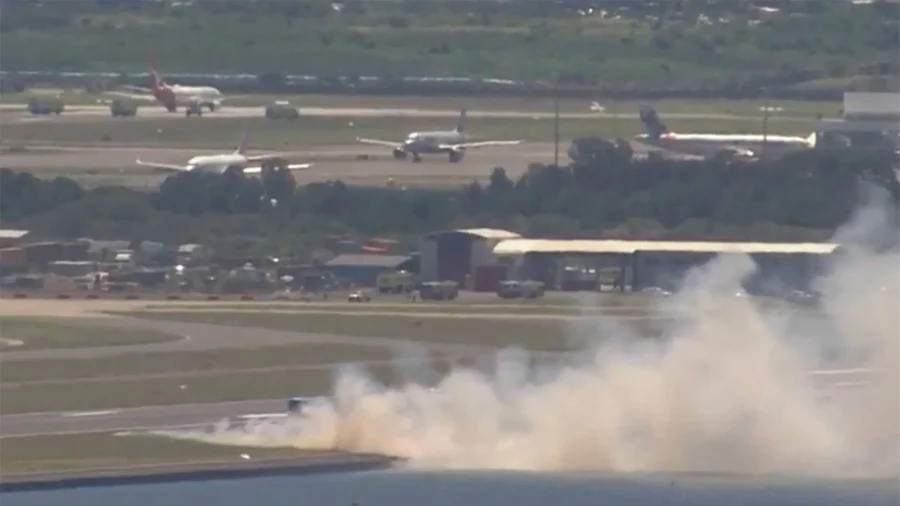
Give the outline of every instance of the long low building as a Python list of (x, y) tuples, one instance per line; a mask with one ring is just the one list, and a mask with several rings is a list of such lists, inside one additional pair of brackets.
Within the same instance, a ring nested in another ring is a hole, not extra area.
[(669, 287), (677, 285), (690, 268), (701, 265), (717, 255), (728, 254), (747, 254), (759, 265), (760, 282), (776, 280), (793, 288), (805, 288), (822, 264), (822, 260), (836, 252), (839, 246), (834, 243), (692, 242), (670, 241), (580, 240), (553, 240), (516, 238), (501, 241), (492, 249), (497, 262), (505, 267), (505, 279), (530, 279), (543, 281), (551, 289), (574, 290), (599, 290), (607, 287), (636, 290), (651, 286)]

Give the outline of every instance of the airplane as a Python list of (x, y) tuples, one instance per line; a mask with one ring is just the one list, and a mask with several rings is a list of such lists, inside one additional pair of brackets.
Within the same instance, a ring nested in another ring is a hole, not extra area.
[(769, 153), (775, 151), (782, 152), (816, 148), (818, 134), (814, 133), (807, 137), (799, 136), (749, 134), (676, 133), (671, 132), (660, 119), (657, 113), (651, 106), (644, 105), (640, 107), (639, 116), (645, 132), (635, 135), (635, 139), (653, 146), (685, 154), (709, 156), (724, 153), (749, 158), (756, 158), (758, 153), (764, 150)]
[[(221, 107), (224, 97), (219, 89), (209, 86), (186, 86), (175, 84), (167, 84), (159, 72), (152, 57), (149, 62), (150, 88), (143, 88), (129, 85), (128, 89), (139, 91), (140, 95), (124, 94), (129, 98), (143, 100), (153, 100), (158, 102), (170, 112), (176, 112), (179, 107), (184, 107), (187, 116), (194, 114), (201, 116), (204, 107), (212, 112)], [(118, 92), (113, 94), (124, 95)]]
[(490, 141), (468, 141), (469, 136), (466, 130), (466, 109), (462, 108), (460, 112), (459, 122), (456, 128), (452, 130), (415, 132), (409, 133), (406, 139), (401, 142), (362, 138), (356, 137), (357, 142), (368, 144), (384, 146), (393, 148), (394, 159), (405, 160), (411, 153), (414, 164), (422, 161), (421, 154), (440, 154), (447, 153), (451, 163), (457, 163), (461, 161), (467, 149), (486, 146), (515, 145), (520, 144), (522, 140), (514, 140), (504, 141), (500, 140)]
[(231, 167), (239, 168), (244, 174), (249, 175), (261, 174), (264, 167), (270, 166), (277, 169), (298, 170), (308, 169), (313, 163), (299, 164), (286, 164), (280, 156), (271, 154), (257, 155), (250, 156), (246, 155), (247, 143), (247, 134), (246, 129), (242, 134), (234, 152), (230, 153), (207, 155), (201, 155), (190, 158), (184, 166), (155, 162), (146, 162), (139, 159), (135, 162), (141, 166), (151, 167), (157, 170), (175, 173), (196, 171), (201, 172), (223, 173)]

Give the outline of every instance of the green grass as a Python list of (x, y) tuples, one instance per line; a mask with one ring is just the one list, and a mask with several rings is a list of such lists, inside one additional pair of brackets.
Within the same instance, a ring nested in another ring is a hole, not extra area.
[(85, 325), (76, 319), (40, 319), (13, 317), (0, 317), (0, 337), (8, 341), (0, 341), (0, 350), (17, 350), (98, 347), (160, 343), (176, 341), (182, 337), (146, 329), (127, 329), (111, 327)]
[(142, 467), (157, 466), (168, 464), (196, 464), (198, 468), (205, 464), (220, 464), (230, 462), (245, 462), (239, 455), (247, 452), (253, 459), (274, 458), (298, 458), (315, 456), (325, 452), (305, 452), (290, 448), (248, 448), (214, 445), (149, 436), (116, 436), (109, 432), (72, 435), (57, 435), (9, 438), (0, 438), (0, 467), (4, 481), (15, 480), (17, 476), (38, 473), (75, 471), (136, 470)]
[(331, 364), (350, 361), (374, 361), (391, 359), (390, 351), (381, 347), (347, 344), (317, 344), (232, 349), (226, 348), (208, 351), (193, 351), (138, 353), (131, 353), (116, 356), (78, 359), (42, 359), (22, 361), (6, 360), (0, 370), (0, 377), (3, 383), (44, 381), (49, 380), (124, 377), (135, 375), (156, 375), (234, 370), (291, 367), (298, 368)]
[[(250, 149), (297, 149), (320, 145), (351, 144), (357, 136), (401, 141), (409, 131), (453, 128), (455, 123), (453, 119), (430, 118), (355, 118), (303, 117), (295, 121), (270, 121), (263, 118), (218, 118), (214, 119), (156, 118), (105, 120), (89, 119), (82, 123), (67, 121), (49, 121), (10, 123), (3, 125), (3, 142), (8, 145), (36, 143), (63, 145), (129, 145), (151, 147), (192, 147), (218, 149), (232, 145), (246, 127), (250, 130)], [(471, 118), (470, 129), (474, 139), (522, 139), (528, 141), (552, 141), (554, 134), (553, 119)], [(628, 138), (641, 131), (638, 120), (631, 115), (626, 118), (565, 119), (560, 122), (560, 138), (569, 139), (592, 135)], [(672, 119), (666, 124), (675, 131), (731, 132), (759, 132), (762, 126), (759, 118), (742, 119)], [(769, 131), (773, 134), (798, 134), (812, 132), (815, 122), (809, 119), (795, 120), (781, 118), (770, 122)], [(385, 148), (371, 146), (371, 152), (376, 153)]]
[[(555, 319), (497, 318), (436, 317), (425, 318), (407, 315), (300, 314), (249, 312), (194, 312), (154, 311), (116, 313), (145, 318), (266, 328), (359, 337), (359, 343), (365, 343), (365, 337), (387, 338), (434, 345), (445, 344), (500, 348), (519, 347), (531, 350), (556, 352), (577, 349), (583, 344), (577, 338), (602, 337), (602, 320), (589, 318), (581, 320)], [(630, 327), (641, 335), (657, 333), (663, 321), (639, 314), (626, 317), (607, 317), (607, 322)]]
[[(277, 101), (287, 101), (296, 107), (361, 108), (407, 108), (445, 110), (454, 110), (464, 106), (475, 111), (531, 111), (548, 113), (553, 110), (553, 101), (547, 98), (504, 96), (414, 96), (332, 95), (226, 94), (225, 107), (236, 106), (262, 106)], [(686, 113), (701, 114), (707, 113), (736, 115), (758, 118), (765, 100), (720, 100), (661, 99), (651, 102), (661, 115)], [(773, 100), (768, 105), (782, 108), (778, 115), (793, 117), (813, 117), (817, 114), (828, 116), (838, 115), (842, 106), (841, 102)], [(65, 104), (70, 106), (102, 104), (111, 100), (112, 96), (79, 92), (62, 91), (59, 95)], [(610, 112), (634, 117), (642, 102), (631, 100), (611, 101), (597, 96), (597, 101)], [(22, 110), (30, 97), (54, 96), (58, 93), (37, 90), (20, 93), (8, 93), (0, 95), (0, 104), (22, 104)], [(561, 112), (587, 113), (591, 99), (562, 98), (559, 102)], [(157, 104), (141, 105), (147, 109), (160, 108)]]
[[(334, 378), (334, 371), (327, 369), (311, 370), (286, 370), (258, 372), (230, 372), (202, 377), (190, 376), (176, 376), (152, 379), (124, 377), (114, 382), (81, 382), (74, 380), (60, 384), (23, 383), (12, 385), (3, 385), (0, 389), (0, 414), (139, 407), (153, 405), (189, 404), (286, 397), (294, 395), (311, 396), (329, 394)], [(394, 383), (399, 380), (389, 365), (372, 365), (367, 368), (376, 379), (387, 383)]]

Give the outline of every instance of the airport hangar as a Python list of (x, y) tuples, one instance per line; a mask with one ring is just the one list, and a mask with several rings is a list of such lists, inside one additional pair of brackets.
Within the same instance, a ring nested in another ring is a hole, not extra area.
[(574, 240), (528, 239), (510, 231), (491, 229), (461, 229), (435, 232), (420, 238), (420, 281), (455, 281), (465, 288), (476, 291), (494, 291), (502, 280), (535, 280), (544, 282), (547, 289), (570, 291), (585, 290), (596, 291), (606, 287), (622, 290), (638, 290), (653, 286), (667, 287), (677, 284), (689, 269), (705, 263), (718, 255), (748, 254), (759, 267), (755, 280), (777, 279), (790, 288), (805, 289), (830, 258), (839, 251), (836, 243), (689, 242), (677, 241)]

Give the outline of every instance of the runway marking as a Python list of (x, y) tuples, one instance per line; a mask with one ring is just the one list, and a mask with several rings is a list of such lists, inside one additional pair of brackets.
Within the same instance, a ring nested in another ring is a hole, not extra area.
[(112, 415), (120, 412), (117, 410), (103, 410), (101, 411), (73, 412), (62, 413), (62, 416), (67, 417), (82, 417), (99, 416), (103, 416)]
[(284, 418), (290, 416), (286, 413), (262, 413), (258, 414), (247, 414), (239, 415), (233, 418), (242, 419), (257, 419), (280, 418)]
[(872, 372), (872, 370), (868, 368), (850, 368), (848, 369), (825, 369), (815, 370), (811, 371), (810, 375), (841, 375), (864, 374), (868, 374)]

